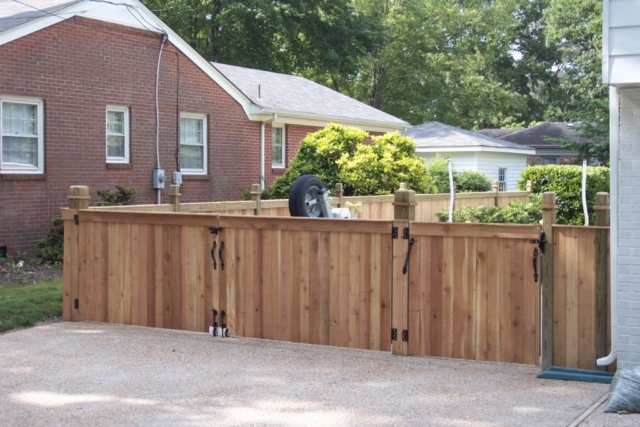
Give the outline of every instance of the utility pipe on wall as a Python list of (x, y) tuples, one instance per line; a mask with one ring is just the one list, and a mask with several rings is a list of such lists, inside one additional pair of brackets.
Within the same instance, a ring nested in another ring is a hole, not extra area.
[(597, 366), (606, 366), (611, 364), (617, 359), (617, 336), (618, 314), (617, 308), (618, 292), (618, 201), (618, 167), (619, 155), (618, 151), (619, 127), (619, 109), (618, 92), (616, 87), (609, 87), (610, 113), (610, 211), (610, 280), (611, 286), (610, 298), (611, 328), (610, 332), (611, 342), (611, 349), (610, 354), (603, 358), (597, 359)]

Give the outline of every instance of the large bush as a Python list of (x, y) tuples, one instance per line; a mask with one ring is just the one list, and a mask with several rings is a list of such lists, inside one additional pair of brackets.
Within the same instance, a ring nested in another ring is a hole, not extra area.
[[(536, 224), (542, 219), (541, 204), (541, 195), (532, 193), (526, 203), (518, 202), (513, 202), (505, 207), (483, 207), (465, 206), (454, 210), (453, 215), (453, 222), (474, 223), (499, 223), (522, 224)], [(439, 222), (448, 222), (448, 209), (445, 208), (440, 212), (436, 214)]]
[[(522, 173), (517, 185), (521, 190), (525, 190), (527, 180), (532, 180), (532, 193), (555, 192), (557, 200), (557, 223), (579, 225), (584, 224), (584, 218), (582, 202), (582, 167), (571, 165), (545, 165), (527, 167)], [(587, 201), (590, 218), (593, 218), (595, 198), (597, 192), (609, 192), (610, 186), (610, 179), (609, 168), (603, 167), (587, 167)]]
[(399, 187), (400, 182), (406, 182), (408, 187), (419, 193), (430, 193), (435, 191), (421, 159), (415, 155), (415, 145), (411, 139), (394, 133), (372, 138), (371, 146), (362, 143), (370, 135), (366, 132), (360, 129), (331, 124), (325, 128), (306, 136), (302, 141), (300, 147), (289, 168), (284, 175), (276, 179), (273, 185), (272, 194), (273, 198), (288, 198), (291, 185), (301, 175), (310, 174), (320, 178), (329, 189), (337, 183), (342, 182), (345, 196), (356, 195), (389, 194)]
[(371, 145), (359, 144), (352, 156), (345, 154), (338, 160), (339, 171), (338, 179), (343, 183), (345, 194), (352, 195), (373, 195), (392, 194), (404, 181), (410, 189), (422, 194), (432, 193), (436, 191), (432, 178), (428, 175), (423, 160), (415, 155), (416, 146), (412, 139), (396, 132), (372, 137)]
[[(449, 160), (437, 154), (435, 158), (428, 164), (426, 168), (428, 173), (432, 178), (436, 187), (436, 193), (450, 193), (448, 165)], [(455, 178), (455, 171), (454, 176)]]

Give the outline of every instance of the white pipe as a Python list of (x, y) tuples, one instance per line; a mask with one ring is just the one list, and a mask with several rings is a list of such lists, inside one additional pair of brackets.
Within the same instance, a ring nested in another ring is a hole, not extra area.
[(273, 116), (269, 119), (261, 122), (261, 129), (260, 152), (260, 186), (261, 190), (265, 190), (265, 130), (265, 126), (267, 123), (271, 123), (277, 118), (277, 114), (273, 114)]
[[(161, 169), (160, 161), (159, 144), (159, 137), (160, 125), (158, 92), (159, 82), (159, 78), (161, 59), (164, 44), (168, 41), (168, 36), (165, 32), (162, 37), (157, 63), (156, 77), (155, 88), (155, 99), (156, 121), (156, 169)], [(161, 190), (159, 187), (156, 191), (156, 198), (157, 204), (161, 204)]]
[(583, 159), (582, 174), (582, 197), (583, 209), (585, 220), (585, 226), (589, 226), (589, 218), (587, 200), (586, 192), (587, 178), (587, 161)]
[(617, 307), (618, 295), (618, 202), (618, 161), (619, 156), (618, 147), (619, 137), (618, 133), (619, 129), (619, 105), (617, 88), (609, 87), (610, 113), (610, 225), (610, 276), (611, 290), (610, 295), (611, 329), (610, 333), (611, 341), (611, 348), (610, 353), (606, 357), (597, 359), (597, 366), (606, 366), (611, 364), (617, 359), (617, 337), (618, 315)]
[(451, 223), (453, 222), (453, 212), (454, 206), (455, 190), (453, 182), (452, 163), (448, 162), (449, 179), (450, 189), (450, 196), (449, 213), (449, 217), (448, 222)]

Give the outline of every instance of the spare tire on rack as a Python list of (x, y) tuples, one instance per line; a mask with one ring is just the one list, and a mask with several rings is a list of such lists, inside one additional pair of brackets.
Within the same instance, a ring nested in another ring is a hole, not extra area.
[(318, 178), (312, 175), (302, 175), (294, 181), (289, 194), (289, 212), (292, 217), (323, 217), (321, 205), (318, 198), (327, 190), (322, 181)]

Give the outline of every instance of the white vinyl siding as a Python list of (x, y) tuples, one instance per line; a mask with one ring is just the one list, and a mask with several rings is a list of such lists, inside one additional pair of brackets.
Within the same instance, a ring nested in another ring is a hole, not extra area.
[(640, 83), (640, 75), (638, 71), (640, 67), (640, 44), (636, 43), (640, 36), (640, 0), (605, 0), (603, 6), (604, 27), (603, 32), (604, 63), (603, 76), (604, 82), (610, 84), (627, 84)]
[[(476, 171), (477, 167), (476, 156), (474, 152), (468, 153), (451, 153), (443, 152), (438, 155), (443, 158), (448, 158), (452, 164), (452, 168), (457, 171), (470, 170)], [(426, 166), (435, 159), (436, 155), (435, 153), (418, 153), (418, 156), (422, 157), (425, 161)]]
[(498, 175), (500, 167), (506, 169), (506, 181), (505, 191), (518, 191), (517, 183), (523, 170), (526, 168), (527, 156), (518, 154), (482, 152), (478, 154), (478, 167), (477, 171), (487, 176), (492, 182), (500, 180)]
[(186, 174), (203, 175), (207, 173), (207, 123), (206, 116), (202, 114), (192, 113), (180, 113), (180, 171)]
[(107, 106), (106, 113), (106, 158), (108, 163), (129, 163), (129, 111), (127, 107)]
[(272, 168), (285, 168), (285, 143), (284, 126), (272, 126)]
[(0, 172), (9, 173), (40, 174), (44, 172), (44, 118), (43, 103), (41, 99), (6, 96), (0, 96)]

